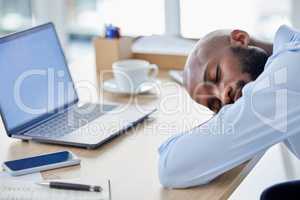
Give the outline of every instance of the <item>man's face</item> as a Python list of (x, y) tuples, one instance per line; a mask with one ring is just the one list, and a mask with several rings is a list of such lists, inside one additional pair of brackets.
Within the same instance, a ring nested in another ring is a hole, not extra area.
[(215, 51), (204, 56), (199, 51), (199, 55), (195, 58), (191, 57), (191, 69), (185, 72), (186, 86), (187, 89), (192, 98), (197, 102), (211, 109), (212, 111), (217, 112), (221, 109), (222, 106), (233, 103), (242, 96), (242, 89), (245, 84), (252, 81), (250, 74), (242, 72), (240, 64), (238, 59), (232, 53), (228, 47), (226, 47), (218, 51)]

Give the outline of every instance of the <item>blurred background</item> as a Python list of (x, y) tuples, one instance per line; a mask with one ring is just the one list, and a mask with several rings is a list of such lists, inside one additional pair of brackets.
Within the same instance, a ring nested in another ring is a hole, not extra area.
[(278, 26), (282, 24), (292, 25), (297, 28), (300, 28), (300, 15), (298, 11), (300, 10), (300, 2), (296, 0), (267, 0), (263, 1), (257, 0), (229, 0), (225, 1), (211, 0), (207, 1), (201, 0), (42, 0), (0, 0), (0, 34), (2, 35), (17, 31), (52, 20), (55, 24), (69, 60), (74, 59), (79, 56), (93, 51), (91, 43), (93, 37), (99, 35), (103, 35), (104, 25), (111, 24), (121, 27), (121, 35), (134, 36), (148, 36), (152, 35), (175, 36), (179, 38), (199, 39), (207, 33), (213, 30), (223, 28), (238, 28), (243, 29), (260, 38), (271, 41)]

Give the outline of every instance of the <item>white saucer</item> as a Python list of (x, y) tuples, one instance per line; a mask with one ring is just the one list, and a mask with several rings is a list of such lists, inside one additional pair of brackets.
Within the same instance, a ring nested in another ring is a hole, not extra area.
[(118, 87), (115, 79), (111, 79), (106, 81), (103, 83), (103, 88), (105, 91), (117, 94), (128, 95), (134, 95), (148, 93), (155, 87), (155, 85), (159, 84), (159, 81), (157, 80), (150, 82), (145, 83), (141, 85), (138, 90), (132, 91), (126, 91), (122, 90), (119, 88)]

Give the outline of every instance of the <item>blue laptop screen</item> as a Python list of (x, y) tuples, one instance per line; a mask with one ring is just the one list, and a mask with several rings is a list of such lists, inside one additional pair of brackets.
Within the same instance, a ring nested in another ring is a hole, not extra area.
[(78, 100), (68, 68), (53, 25), (50, 23), (44, 25), (8, 36), (4, 37), (0, 39), (0, 105), (2, 118), (5, 124), (7, 131), (17, 131), (45, 118), (72, 103)]

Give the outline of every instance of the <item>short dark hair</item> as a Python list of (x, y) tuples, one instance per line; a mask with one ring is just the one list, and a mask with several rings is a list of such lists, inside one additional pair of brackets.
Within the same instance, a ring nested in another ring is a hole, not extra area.
[(243, 74), (244, 73), (248, 73), (250, 74), (252, 79), (255, 80), (263, 71), (268, 58), (268, 54), (262, 49), (255, 47), (230, 47), (230, 49), (233, 54), (233, 55), (237, 56), (240, 62)]

